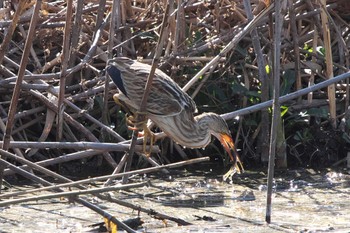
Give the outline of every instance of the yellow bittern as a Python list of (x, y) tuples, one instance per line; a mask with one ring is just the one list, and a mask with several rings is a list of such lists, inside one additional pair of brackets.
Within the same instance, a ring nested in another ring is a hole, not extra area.
[[(229, 155), (234, 164), (233, 168), (239, 173), (243, 167), (237, 154), (234, 148), (234, 144), (227, 124), (223, 118), (215, 113), (205, 113), (195, 116), (194, 115), (197, 111), (196, 105), (192, 98), (181, 89), (170, 77), (160, 70), (156, 69), (146, 105), (145, 117), (150, 119), (169, 137), (177, 143), (185, 147), (194, 148), (205, 148), (210, 142), (213, 134), (221, 143)], [(110, 61), (106, 70), (113, 81), (119, 89), (119, 93), (115, 94), (113, 97), (116, 102), (125, 106), (133, 114), (137, 114), (142, 100), (148, 76), (152, 66), (124, 57), (119, 57)], [(145, 138), (148, 130), (144, 121), (143, 127), (145, 134)]]

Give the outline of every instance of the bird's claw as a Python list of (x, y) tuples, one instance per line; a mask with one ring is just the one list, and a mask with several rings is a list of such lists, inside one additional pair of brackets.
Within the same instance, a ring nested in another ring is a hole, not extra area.
[[(140, 122), (137, 118), (141, 115), (146, 113), (136, 112), (138, 113), (135, 113), (140, 115), (132, 116), (134, 115), (127, 116), (126, 120), (127, 126), (128, 124), (128, 129), (133, 130), (143, 130), (143, 131), (138, 133), (138, 137), (143, 137), (143, 153), (147, 155), (149, 157), (152, 151), (152, 147), (154, 143), (156, 140), (156, 138), (154, 134), (147, 126), (147, 119), (141, 120)], [(149, 138), (149, 142), (150, 140), (149, 150), (147, 150), (147, 142)]]

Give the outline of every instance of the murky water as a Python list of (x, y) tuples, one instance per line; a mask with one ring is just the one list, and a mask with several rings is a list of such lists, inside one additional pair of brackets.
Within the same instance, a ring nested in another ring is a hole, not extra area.
[[(266, 184), (266, 173), (259, 171), (248, 171), (244, 174), (235, 176), (233, 182), (222, 182), (222, 176), (214, 173), (208, 168), (203, 167), (199, 170), (172, 170), (170, 175), (165, 177), (161, 174), (138, 178), (134, 181), (149, 179), (152, 185), (127, 191), (113, 192), (115, 196), (125, 201), (169, 215), (189, 222), (194, 225), (178, 227), (176, 223), (169, 221), (164, 222), (140, 212), (140, 217), (144, 222), (143, 227), (137, 231), (142, 232), (275, 232), (350, 232), (350, 176), (348, 171), (317, 171), (310, 169), (305, 169), (276, 172), (273, 198), (272, 219), (272, 224), (265, 224)], [(97, 228), (90, 225), (103, 221), (101, 217), (88, 209), (77, 204), (68, 204), (66, 200), (53, 199), (16, 205), (0, 209), (0, 232), (99, 232)], [(88, 196), (89, 200), (93, 201), (121, 220), (138, 217), (138, 213), (122, 206), (98, 200), (92, 196)]]

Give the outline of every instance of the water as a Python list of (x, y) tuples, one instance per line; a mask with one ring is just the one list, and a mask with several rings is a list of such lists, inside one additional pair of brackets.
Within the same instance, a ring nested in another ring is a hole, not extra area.
[[(267, 225), (264, 221), (265, 217), (266, 191), (266, 171), (248, 171), (241, 175), (234, 175), (232, 182), (223, 182), (221, 174), (203, 166), (196, 170), (187, 169), (177, 170), (171, 170), (171, 175), (155, 174), (135, 178), (135, 181), (149, 180), (151, 185), (126, 191), (113, 192), (114, 196), (128, 202), (166, 214), (173, 217), (180, 218), (193, 224), (189, 226), (179, 226), (171, 221), (162, 221), (145, 214), (114, 204), (94, 199), (95, 202), (119, 219), (124, 220), (140, 216), (144, 223), (138, 231), (153, 232), (284, 232), (350, 232), (350, 198), (350, 176), (347, 170), (337, 171), (326, 170), (322, 171), (317, 171), (310, 169), (303, 169), (283, 171), (277, 171), (274, 181), (272, 206), (272, 223)], [(28, 203), (0, 209), (0, 232), (98, 232), (97, 228), (90, 225), (102, 221), (101, 217), (88, 209), (77, 204), (68, 204), (66, 200), (54, 199)], [(93, 196), (88, 196), (88, 200), (93, 200)], [(20, 187), (25, 189), (30, 187)]]

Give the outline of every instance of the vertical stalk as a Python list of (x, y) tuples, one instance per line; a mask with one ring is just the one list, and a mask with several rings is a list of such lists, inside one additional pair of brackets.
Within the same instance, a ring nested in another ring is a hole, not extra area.
[[(314, 23), (313, 43), (312, 44), (312, 51), (316, 51), (317, 47), (318, 32), (317, 27)], [(314, 85), (315, 75), (315, 74), (316, 73), (312, 72), (309, 79), (308, 86), (309, 87), (313, 85)], [(312, 102), (313, 96), (313, 92), (309, 92), (307, 96), (308, 103), (311, 104)], [(316, 57), (314, 56), (312, 56), (312, 62), (316, 62)]]
[[(258, 33), (256, 27), (253, 27), (251, 34), (253, 47), (256, 55), (258, 67), (259, 77), (261, 84), (261, 102), (269, 101), (269, 82), (265, 67), (266, 65), (265, 60), (263, 55)], [(269, 126), (270, 121), (269, 118), (269, 114), (267, 109), (263, 109), (261, 112), (261, 128), (259, 138), (259, 144), (261, 153), (260, 154), (261, 161), (266, 162), (268, 161), (269, 148), (268, 144)], [(244, 0), (244, 5), (248, 20), (249, 21), (253, 20), (253, 17), (250, 0)]]
[[(326, 11), (326, 0), (320, 0), (321, 6), (321, 17), (323, 32), (323, 38), (325, 50), (326, 70), (326, 78), (330, 79), (333, 78), (333, 65), (332, 54), (331, 45), (330, 32), (330, 28), (328, 19)], [(335, 89), (335, 85), (333, 84), (329, 86), (328, 87), (328, 96), (329, 106), (330, 118), (331, 124), (334, 129), (336, 128), (336, 108)]]
[[(74, 23), (72, 28), (71, 47), (72, 49), (69, 62), (69, 67), (71, 67), (74, 65), (76, 58), (76, 52), (74, 52), (78, 50), (79, 37), (81, 32), (82, 18), (83, 8), (84, 4), (84, 0), (77, 0), (75, 6), (75, 12)], [(70, 85), (70, 83), (67, 83), (67, 85)], [(66, 80), (69, 81), (71, 80)]]
[[(109, 33), (108, 50), (108, 58), (109, 60), (113, 58), (114, 37), (117, 18), (120, 12), (120, 0), (113, 0), (113, 3), (111, 11), (111, 17)], [(104, 97), (104, 104), (103, 106), (104, 110), (102, 114), (102, 120), (105, 125), (107, 122), (108, 102), (109, 83), (110, 79), (110, 78), (107, 71), (106, 74), (105, 86)], [(106, 186), (110, 184), (113, 180), (114, 179), (109, 178), (104, 184), (104, 186)], [(121, 168), (120, 164), (114, 169), (113, 174), (117, 173)], [(125, 154), (123, 158), (126, 157)]]
[(67, 0), (66, 19), (64, 33), (62, 54), (61, 59), (62, 59), (61, 68), (60, 85), (58, 99), (58, 112), (57, 117), (58, 115), (57, 130), (57, 140), (61, 142), (63, 130), (64, 114), (64, 105), (63, 101), (65, 97), (66, 77), (66, 73), (68, 65), (68, 62), (70, 54), (70, 39), (71, 35), (72, 19), (72, 10), (73, 0)]
[[(113, 58), (113, 52), (114, 40), (116, 21), (116, 16), (118, 16), (117, 11), (117, 6), (120, 6), (120, 0), (113, 0), (113, 3), (111, 11), (111, 18), (109, 31), (108, 50), (108, 58), (109, 60)], [(102, 121), (103, 123), (107, 125), (108, 123), (108, 105), (109, 87), (109, 83), (110, 79), (108, 73), (107, 73), (104, 87), (103, 102)]]
[[(302, 88), (301, 77), (300, 61), (299, 42), (299, 38), (297, 30), (296, 14), (295, 13), (294, 1), (292, 0), (288, 0), (289, 10), (290, 23), (293, 41), (294, 50), (295, 66), (296, 89), (296, 90), (300, 90)], [(298, 103), (300, 103), (302, 98), (300, 96), (298, 99)]]
[(273, 104), (272, 123), (271, 130), (270, 149), (270, 153), (268, 169), (267, 192), (267, 197), (266, 214), (265, 219), (267, 223), (271, 223), (271, 213), (272, 193), (272, 189), (274, 173), (275, 158), (276, 152), (277, 130), (281, 119), (280, 112), (279, 96), (280, 88), (280, 61), (281, 39), (281, 35), (283, 20), (282, 8), (285, 9), (282, 6), (286, 4), (285, 0), (280, 1), (275, 1), (275, 16), (274, 39), (273, 76), (274, 77), (273, 90)]

